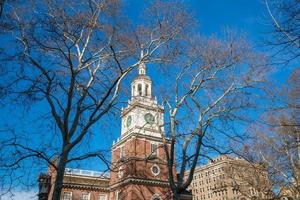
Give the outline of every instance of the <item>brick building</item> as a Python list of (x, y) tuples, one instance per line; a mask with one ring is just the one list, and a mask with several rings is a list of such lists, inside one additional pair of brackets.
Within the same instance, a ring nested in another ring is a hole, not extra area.
[(255, 199), (264, 200), (269, 199), (272, 195), (270, 185), (268, 179), (267, 172), (260, 167), (256, 164), (250, 163), (243, 159), (222, 155), (210, 161), (205, 165), (197, 167), (195, 170), (193, 179), (189, 187), (189, 190), (192, 191), (193, 199), (198, 200), (244, 200)]
[[(122, 109), (121, 117), (122, 128), (120, 137), (117, 141), (113, 143), (111, 150), (112, 154), (112, 165), (110, 174), (104, 174), (97, 172), (75, 169), (66, 169), (64, 179), (61, 199), (66, 200), (104, 200), (127, 199), (143, 199), (148, 200), (171, 199), (171, 192), (169, 188), (166, 157), (162, 145), (162, 140), (164, 113), (163, 107), (158, 104), (156, 99), (152, 93), (152, 82), (149, 76), (146, 75), (146, 66), (142, 63), (139, 67), (139, 71), (138, 75), (131, 84), (131, 97), (126, 108)], [(39, 178), (39, 199), (51, 199), (52, 189), (55, 178), (55, 171), (50, 167), (47, 174), (42, 174)]]

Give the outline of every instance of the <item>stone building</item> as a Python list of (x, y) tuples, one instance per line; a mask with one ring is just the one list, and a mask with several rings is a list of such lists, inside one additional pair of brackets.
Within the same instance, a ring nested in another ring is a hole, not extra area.
[[(138, 75), (131, 84), (131, 97), (126, 108), (122, 109), (121, 118), (122, 128), (120, 137), (117, 141), (113, 143), (111, 150), (112, 154), (112, 165), (110, 174), (104, 174), (97, 172), (75, 169), (66, 169), (61, 196), (62, 200), (114, 200), (123, 199), (150, 200), (171, 199), (171, 192), (169, 188), (166, 157), (162, 145), (162, 139), (161, 135), (164, 131), (163, 127), (164, 113), (163, 107), (159, 105), (152, 91), (152, 82), (149, 76), (146, 75), (146, 66), (142, 62), (139, 67), (139, 71)], [(52, 190), (55, 177), (55, 170), (49, 167), (48, 173), (41, 175), (39, 179), (39, 199), (51, 199)]]
[(242, 159), (232, 157), (228, 156), (222, 155), (210, 161), (205, 165), (197, 167), (194, 174), (193, 179), (188, 189), (192, 192), (193, 199), (198, 200), (242, 200), (257, 199), (261, 200), (270, 199), (271, 195), (271, 190), (266, 171), (259, 167)]

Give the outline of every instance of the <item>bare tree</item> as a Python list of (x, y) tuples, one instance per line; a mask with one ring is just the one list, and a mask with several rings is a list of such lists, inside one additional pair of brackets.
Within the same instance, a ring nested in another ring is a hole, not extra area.
[[(27, 145), (27, 141), (21, 141), (20, 136), (14, 130), (11, 137), (2, 141), (2, 151), (8, 150), (3, 157), (10, 158), (9, 162), (1, 158), (1, 170), (18, 169), (24, 160), (32, 158), (45, 161), (56, 169), (56, 176), (52, 199), (60, 199), (63, 178), (66, 165), (70, 162), (87, 158), (93, 156), (100, 156), (97, 152), (81, 155), (72, 154), (75, 148), (79, 146), (89, 133), (92, 126), (113, 110), (118, 104), (118, 97), (123, 79), (142, 62), (163, 62), (176, 54), (170, 46), (172, 41), (181, 37), (185, 27), (186, 19), (181, 12), (176, 15), (171, 15), (169, 11), (159, 13), (159, 9), (163, 10), (162, 4), (158, 2), (153, 4), (155, 19), (153, 23), (145, 24), (134, 28), (122, 14), (119, 2), (115, 1), (47, 1), (32, 1), (21, 4), (12, 10), (14, 29), (10, 44), (17, 44), (16, 50), (9, 55), (10, 66), (15, 65), (2, 83), (5, 87), (19, 101), (32, 105), (37, 102), (45, 103), (50, 112), (50, 121), (54, 122), (53, 138), (57, 132), (59, 138), (58, 156), (57, 164), (53, 165), (51, 161), (54, 155), (49, 153), (49, 149), (40, 146), (36, 147)], [(48, 129), (44, 129), (44, 135)]]
[(235, 192), (248, 199), (270, 200), (273, 199), (273, 194), (271, 185), (268, 176), (268, 171), (265, 165), (261, 163), (255, 163), (253, 160), (249, 161), (239, 158), (240, 159), (231, 160), (224, 170), (225, 170), (226, 174), (230, 181), (229, 185), (230, 184)]
[(267, 107), (267, 111), (263, 115), (255, 124), (249, 128), (252, 137), (241, 155), (254, 162), (262, 163), (268, 171), (269, 180), (274, 192), (274, 199), (279, 199), (287, 192), (293, 198), (298, 199), (300, 192), (299, 188), (300, 172), (300, 163), (299, 122), (299, 88), (300, 82), (299, 75), (300, 69), (295, 69), (289, 78), (286, 85), (278, 89), (272, 88), (272, 92), (268, 92), (272, 99)]
[(272, 21), (273, 28), (272, 33), (273, 37), (268, 41), (272, 46), (278, 47), (277, 55), (280, 55), (279, 59), (284, 59), (283, 62), (289, 62), (293, 60), (298, 58), (300, 54), (300, 30), (299, 26), (300, 22), (300, 4), (299, 0), (287, 0), (289, 1), (281, 0), (265, 0), (266, 7), (269, 15), (269, 17)]
[(1, 17), (3, 12), (5, 0), (1, 0), (0, 3), (0, 17)]
[[(243, 112), (251, 107), (251, 89), (263, 81), (266, 68), (263, 68), (263, 56), (254, 53), (249, 45), (243, 38), (238, 36), (230, 31), (226, 31), (223, 39), (199, 37), (201, 36), (191, 37), (185, 47), (190, 50), (180, 56), (174, 73), (176, 75), (168, 88), (169, 97), (163, 97), (164, 104), (168, 109), (168, 118), (166, 126), (166, 132), (163, 136), (164, 147), (167, 157), (170, 185), (172, 191), (175, 199), (178, 199), (180, 195), (190, 184), (193, 178), (194, 171), (200, 160), (210, 158), (211, 152), (218, 153), (230, 153), (228, 146), (229, 141), (240, 136), (229, 130), (233, 124), (246, 119)], [(175, 165), (177, 165), (178, 175), (174, 174)], [(189, 174), (185, 177), (187, 169)]]

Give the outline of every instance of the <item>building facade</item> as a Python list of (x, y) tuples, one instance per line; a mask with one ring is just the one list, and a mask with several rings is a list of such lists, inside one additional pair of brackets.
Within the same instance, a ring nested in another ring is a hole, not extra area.
[[(112, 164), (110, 174), (104, 174), (97, 172), (75, 169), (66, 169), (62, 187), (61, 200), (114, 200), (125, 199), (150, 200), (171, 199), (171, 192), (169, 188), (167, 163), (162, 144), (164, 110), (158, 103), (152, 92), (152, 82), (149, 76), (146, 75), (146, 67), (144, 63), (140, 63), (138, 71), (138, 75), (131, 84), (131, 97), (126, 108), (122, 109), (121, 118), (122, 129), (119, 139), (113, 143), (111, 150), (112, 156)], [(42, 174), (39, 178), (39, 199), (51, 199), (52, 189), (55, 178), (55, 170), (50, 166), (47, 174)]]
[(261, 200), (270, 199), (271, 195), (271, 190), (270, 185), (268, 179), (267, 173), (260, 168), (251, 163), (239, 158), (234, 158), (229, 156), (223, 155), (209, 161), (207, 165), (200, 166), (196, 168), (194, 174), (193, 179), (188, 189), (192, 192), (193, 199), (198, 200), (244, 200), (257, 199)]
[(166, 199), (171, 194), (169, 189), (166, 157), (162, 145), (162, 140), (164, 112), (163, 107), (158, 104), (152, 93), (152, 81), (146, 74), (146, 66), (142, 63), (139, 67), (139, 74), (133, 81), (131, 85), (131, 97), (126, 108), (122, 110), (121, 118), (122, 124), (121, 137), (112, 145), (112, 170), (110, 174), (110, 199), (149, 199), (153, 200), (162, 199)]

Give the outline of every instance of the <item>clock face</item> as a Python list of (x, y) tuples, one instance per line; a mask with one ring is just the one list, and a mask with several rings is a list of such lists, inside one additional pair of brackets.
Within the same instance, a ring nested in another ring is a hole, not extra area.
[(153, 124), (155, 122), (155, 118), (154, 117), (151, 113), (146, 113), (148, 114), (145, 114), (144, 118), (147, 123), (149, 124)]
[(126, 122), (126, 126), (129, 127), (130, 126), (132, 121), (132, 117), (130, 116), (128, 116)]

